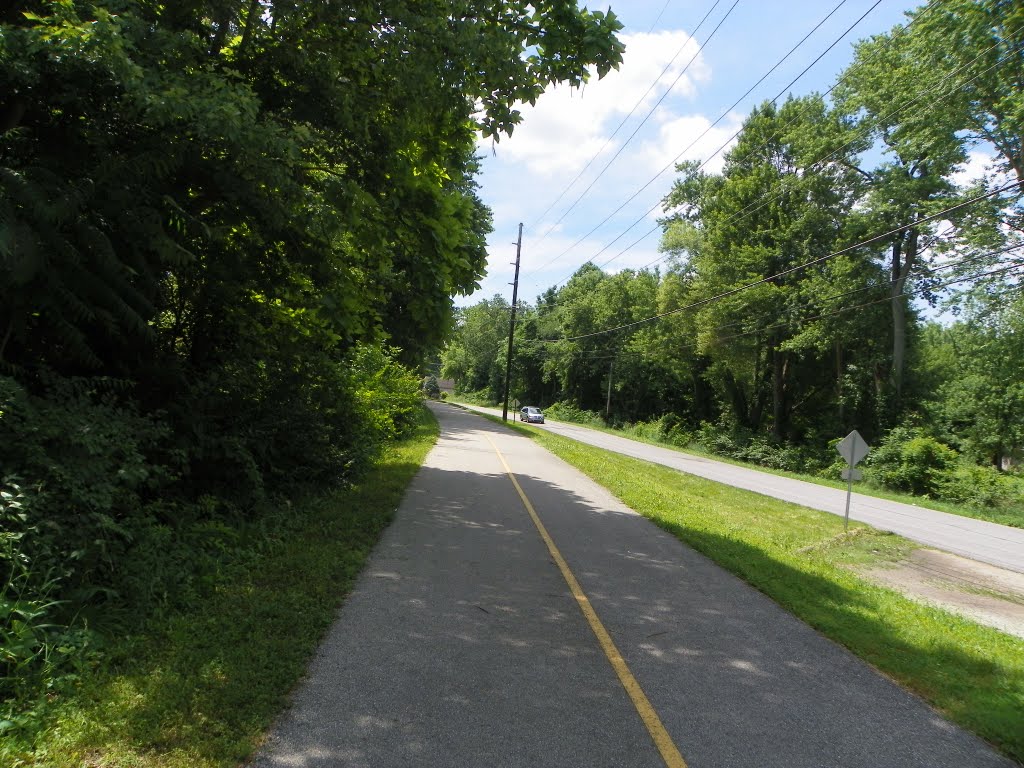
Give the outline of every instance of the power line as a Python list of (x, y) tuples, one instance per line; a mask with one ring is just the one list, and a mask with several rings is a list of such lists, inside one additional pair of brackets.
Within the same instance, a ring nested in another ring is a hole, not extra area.
[[(643, 126), (668, 95), (720, 28), (735, 8), (740, 0), (734, 0), (732, 5), (709, 35), (704, 45), (700, 46), (673, 81), (614, 154), (583, 191), (552, 225), (537, 242), (544, 239), (578, 204), (589, 192), (629, 144)], [(559, 255), (532, 273), (538, 271), (559, 258)]]
[[(988, 258), (1024, 248), (1024, 243), (1015, 243), (1015, 244), (981, 254), (975, 254), (953, 261), (938, 265), (929, 270), (933, 275), (938, 272), (977, 262)], [(872, 283), (861, 287), (824, 297), (815, 297), (814, 302), (819, 305), (823, 305), (833, 301), (877, 289), (889, 289), (889, 284)], [(743, 319), (714, 327), (712, 330), (722, 330), (744, 324)], [(927, 286), (921, 289), (920, 292), (939, 290), (944, 286)], [(1023, 262), (1014, 266), (1024, 266)], [(901, 295), (914, 295), (913, 292)]]
[[(980, 53), (970, 62), (961, 66), (944, 77), (932, 87), (899, 107), (877, 118), (875, 124), (867, 123), (867, 129), (863, 133), (834, 150), (829, 154), (810, 163), (808, 169), (826, 162), (851, 145), (859, 138), (863, 138), (872, 130), (878, 122), (888, 119), (914, 105), (924, 97), (941, 86), (947, 80), (972, 64), (995, 47), (995, 44)], [(752, 203), (731, 217), (726, 221), (731, 222), (745, 218), (744, 214), (751, 215), (778, 198), (780, 194), (774, 194), (765, 199), (761, 200), (757, 203)], [(958, 89), (971, 82), (1009, 58), (1009, 54), (980, 73), (957, 84), (946, 96), (952, 95)], [(640, 221), (656, 209), (656, 205), (634, 224)], [(781, 135), (781, 131), (773, 135), (772, 139), (777, 138)], [(795, 117), (786, 127), (795, 123)], [(835, 88), (834, 85), (826, 94)], [(768, 145), (762, 144), (761, 149)], [(718, 151), (724, 149), (724, 144)], [(621, 251), (616, 257), (622, 255)], [(700, 167), (706, 165), (706, 161)]]
[[(1017, 242), (1010, 245), (981, 253), (968, 255), (961, 258), (936, 265), (929, 270), (932, 274), (951, 269), (960, 267), (1024, 248), (1024, 242)], [(823, 297), (815, 297), (814, 302), (820, 305), (868, 291), (879, 289), (888, 289), (890, 284), (872, 283), (861, 287)], [(723, 330), (744, 324), (742, 319), (716, 326), (710, 330)], [(926, 286), (920, 290), (924, 292), (941, 289), (941, 286)], [(533, 343), (543, 343), (549, 341), (560, 341), (565, 339), (555, 339), (553, 340), (526, 340)], [(1016, 263), (1011, 267), (1024, 266), (1024, 262)], [(961, 282), (972, 277), (956, 280), (956, 282)]]
[[(970, 65), (983, 55), (994, 48), (996, 44), (983, 51), (972, 61), (960, 67), (947, 75), (937, 84), (931, 89), (890, 112), (881, 119), (887, 118), (911, 106), (932, 90), (936, 90), (944, 82), (955, 75), (960, 71)], [(653, 178), (636, 192), (594, 229), (571, 246), (570, 250), (595, 231), (630, 202), (659, 176), (667, 170), (669, 166), (666, 166)], [(661, 201), (649, 209), (618, 236), (604, 247), (587, 260), (591, 261), (602, 253), (656, 210), (661, 205)], [(603, 268), (633, 248), (648, 237), (659, 230), (661, 225), (657, 224), (640, 237), (635, 240), (612, 257), (599, 265), (599, 268)], [(813, 162), (809, 165), (813, 166), (826, 161), (839, 152), (848, 147), (859, 138), (863, 138), (869, 131), (873, 129), (873, 125), (868, 123), (862, 134), (857, 136), (828, 155)], [(904, 34), (913, 25), (928, 15), (933, 9), (935, 5), (927, 5), (924, 10), (913, 18), (904, 26), (900, 28), (899, 33)], [(709, 161), (723, 151), (742, 130), (742, 128), (735, 133), (702, 163), (696, 170), (699, 170), (707, 165)], [(846, 75), (844, 74), (838, 78), (837, 82), (826, 91), (822, 96), (826, 96), (829, 94), (844, 81)], [(806, 68), (800, 75), (792, 81), (772, 101), (773, 103), (801, 77), (807, 70)], [(762, 205), (755, 207), (752, 214), (778, 197), (778, 195), (773, 195), (762, 201)], [(642, 269), (647, 269), (668, 257), (667, 255), (658, 258), (643, 267)], [(753, 203), (729, 219), (731, 221), (745, 213), (756, 204)], [(701, 134), (700, 136), (678, 155), (674, 159), (677, 160), (705, 134)], [(830, 47), (813, 62), (811, 66), (815, 63), (833, 47), (840, 41), (836, 40)], [(959, 84), (958, 88), (984, 74), (983, 72), (978, 75), (968, 79)], [(894, 35), (887, 40), (887, 45), (891, 45), (896, 36)], [(772, 138), (776, 138), (781, 135), (781, 128)], [(795, 123), (797, 118), (793, 118), (786, 127)], [(985, 71), (1001, 63), (1002, 59), (987, 69)], [(846, 31), (839, 39), (845, 36), (849, 30)], [(767, 146), (767, 142), (761, 146), (763, 147)], [(708, 130), (715, 125), (713, 123)], [(869, 13), (873, 7), (866, 12)], [(555, 287), (559, 284), (555, 282)]]
[(823, 256), (749, 283), (679, 308), (643, 319), (604, 330), (562, 339), (571, 341), (605, 334), (639, 325), (723, 299), (754, 287), (824, 262), (835, 257), (890, 237), (906, 230), (941, 218), (947, 214), (1001, 193), (1024, 182), (1015, 181), (994, 190), (946, 208), (938, 212), (872, 237)]
[[(897, 296), (887, 295), (880, 298), (807, 317), (796, 318), (718, 338), (718, 343), (770, 331), (802, 323), (807, 323), (886, 302), (919, 295), (946, 288), (952, 285), (1007, 274), (1024, 277), (1024, 261), (1018, 261), (1010, 265), (955, 278), (935, 286), (926, 286)], [(623, 357), (646, 357), (649, 353), (644, 350), (635, 350), (619, 347), (612, 349), (574, 349), (571, 353), (573, 357), (597, 361), (616, 359)], [(938, 269), (946, 269), (1024, 248), (1024, 242), (968, 257), (938, 267)], [(873, 284), (817, 300), (824, 303), (866, 291), (887, 287), (879, 284)], [(568, 337), (554, 340), (532, 339), (525, 342), (539, 347), (547, 343), (579, 339), (584, 337)], [(712, 327), (710, 331), (720, 331), (740, 325), (743, 321), (736, 321)], [(693, 350), (699, 349), (695, 342), (684, 347)], [(675, 311), (682, 311), (685, 307)]]
[[(595, 226), (544, 266), (554, 262), (572, 250), (599, 229), (644, 191), (668, 170), (674, 167), (681, 157), (694, 146), (735, 108), (750, 93), (809, 38), (839, 7), (838, 5), (808, 33), (751, 87), (713, 122), (649, 180)], [(867, 10), (791, 81), (770, 101), (774, 103), (808, 72), (811, 68), (836, 46), (883, 1), (877, 0)], [(659, 202), (628, 228), (588, 260), (595, 258), (606, 250), (645, 218), (659, 206)], [(725, 148), (742, 130), (742, 126), (717, 150), (702, 163), (702, 167)]]
[[(928, 287), (896, 296), (888, 296), (860, 304), (846, 307), (830, 312), (807, 318), (801, 318), (788, 322), (780, 323), (718, 339), (719, 342), (726, 341), (789, 326), (797, 322), (804, 323), (813, 321), (878, 304), (924, 293), (935, 289), (932, 287)], [(1018, 263), (1011, 266), (948, 281), (937, 288), (943, 288), (960, 283), (1012, 272), (1015, 276), (1024, 276), (1024, 271), (1018, 272), (1014, 270), (1024, 270), (1024, 263)]]
[[(883, 116), (879, 120), (886, 119), (908, 108), (916, 103), (927, 94), (941, 86), (945, 81), (954, 76), (961, 70), (967, 67), (994, 47), (984, 50), (973, 60), (953, 71), (933, 87)], [(780, 194), (776, 193), (761, 199), (756, 203), (752, 203), (727, 219), (726, 223), (741, 221), (758, 211), (778, 198)], [(809, 169), (827, 161), (852, 144), (857, 140), (867, 135), (875, 126), (867, 122), (863, 135), (857, 136), (827, 155), (809, 164)], [(658, 208), (661, 202), (649, 209), (613, 240), (592, 256), (591, 261), (606, 250)], [(645, 239), (659, 230), (661, 224), (656, 224), (653, 228), (609, 259), (599, 265), (599, 268), (603, 268), (630, 250)], [(703, 168), (709, 161), (726, 147), (740, 132), (737, 132), (696, 169)], [(1005, 60), (1008, 56), (999, 60), (981, 73), (958, 84), (958, 88), (976, 79)], [(645, 269), (663, 260), (668, 256), (663, 256), (648, 264)], [(772, 138), (780, 136), (778, 131)], [(955, 88), (948, 95), (955, 93)]]
[(654, 21), (652, 23), (648, 31), (649, 35), (654, 30), (671, 1), (672, 0), (666, 0)]
[[(716, 0), (691, 34), (688, 34), (686, 39), (669, 62), (637, 101), (596, 153), (588, 160), (586, 164), (550, 205), (527, 227), (531, 230), (544, 219), (544, 218), (576, 183), (605, 149), (639, 107), (643, 101), (695, 37), (704, 23), (721, 1)], [(540, 243), (557, 225), (557, 221), (537, 240), (533, 244)], [(679, 78), (676, 78), (666, 91), (666, 93), (674, 87)]]

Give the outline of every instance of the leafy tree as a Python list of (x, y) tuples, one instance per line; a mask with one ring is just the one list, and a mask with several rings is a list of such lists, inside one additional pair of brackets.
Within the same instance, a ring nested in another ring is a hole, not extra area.
[(1020, 460), (1024, 445), (1024, 303), (1018, 293), (1010, 302), (994, 296), (984, 311), (975, 310), (966, 318), (946, 329), (934, 328), (927, 338), (928, 345), (926, 352), (937, 372), (934, 393), (927, 406), (936, 428), (946, 441), (974, 460), (1000, 468), (1004, 459)]
[[(687, 251), (687, 303), (697, 303), (694, 328), (698, 352), (711, 362), (705, 375), (713, 381), (723, 408), (730, 413), (738, 426), (757, 432), (767, 423), (776, 439), (792, 435), (794, 413), (819, 386), (814, 372), (830, 369), (819, 364), (825, 336), (815, 340), (802, 323), (821, 295), (814, 285), (816, 278), (833, 283), (842, 266), (831, 265), (793, 269), (831, 253), (839, 242), (845, 213), (859, 185), (854, 173), (844, 162), (815, 162), (825, 141), (842, 148), (845, 135), (841, 123), (827, 111), (821, 97), (788, 100), (781, 108), (765, 103), (749, 116), (719, 178), (702, 174), (694, 164), (679, 166), (683, 175), (666, 199), (666, 208), (679, 210), (667, 231), (665, 248)], [(745, 285), (770, 278), (748, 289)]]
[[(582, 338), (561, 341), (551, 346), (550, 367), (559, 382), (562, 397), (583, 410), (604, 412), (607, 405), (609, 380), (614, 387), (615, 366), (628, 367), (633, 354), (628, 348), (630, 339), (635, 331), (631, 329), (609, 333), (591, 334), (642, 320), (655, 312), (659, 278), (655, 272), (626, 270), (614, 275), (608, 275), (589, 262), (581, 267), (557, 293), (552, 313), (562, 339)], [(635, 399), (627, 399), (621, 406), (622, 412), (627, 415), (634, 410)]]
[[(894, 409), (899, 410), (903, 396), (911, 313), (907, 294), (936, 283), (928, 269), (941, 240), (939, 224), (927, 221), (929, 216), (975, 195), (979, 189), (957, 191), (951, 177), (964, 163), (969, 142), (991, 141), (1011, 169), (1019, 156), (1020, 13), (1005, 2), (966, 3), (935, 0), (917, 12), (909, 32), (901, 27), (858, 44), (854, 61), (843, 75), (835, 91), (838, 106), (876, 140), (884, 151), (884, 162), (864, 174), (869, 182), (867, 197), (855, 217), (863, 217), (866, 230), (873, 234), (893, 232), (881, 242), (888, 253), (881, 257), (887, 262), (892, 316), (892, 358), (889, 378)], [(947, 240), (991, 246), (999, 242), (998, 201), (961, 209), (947, 217), (955, 227), (943, 235)]]
[(306, 483), (343, 483), (359, 473), (387, 441), (407, 427), (419, 397), (419, 378), (409, 373), (453, 328), (453, 297), (474, 290), (483, 270), (490, 215), (476, 193), (476, 137), (509, 135), (520, 118), (516, 108), (558, 81), (580, 86), (594, 68), (600, 76), (622, 61), (614, 14), (579, 9), (574, 2), (303, 0), (20, 0), (0, 5), (0, 316), (0, 479), (19, 475), (41, 525), (26, 527), (20, 546), (62, 564), (59, 580), (68, 595), (121, 595), (144, 619), (152, 596), (186, 593), (208, 530), (224, 530), (243, 518), (259, 516), (267, 495), (289, 493)]
[(281, 301), (338, 335), (340, 343), (385, 335), (411, 355), (439, 341), (448, 325), (451, 294), (471, 290), (482, 269), (489, 217), (473, 191), (475, 127), (496, 138), (517, 123), (516, 102), (535, 100), (547, 84), (561, 80), (579, 85), (592, 64), (603, 75), (622, 58), (614, 15), (581, 10), (568, 3), (463, 2), (410, 9), (402, 3), (358, 3), (201, 0), (165, 5), (115, 0), (107, 3), (27, 2), (5, 13), (3, 65), (10, 87), (2, 107), (0, 239), (5, 290), (0, 328), (5, 361), (47, 358), (102, 369), (153, 348), (155, 323), (195, 347), (193, 359), (204, 360), (210, 348), (238, 336), (233, 317), (221, 308), (245, 304), (254, 292)]
[[(970, 133), (969, 140), (994, 149), (999, 159), (1000, 169), (1024, 183), (1024, 63), (1020, 54), (1024, 43), (1024, 9), (1017, 3), (1006, 0), (932, 0), (909, 15), (913, 23), (907, 35), (916, 56), (931, 70), (942, 77), (956, 78), (958, 84), (954, 93), (944, 99), (954, 112), (956, 122)], [(1011, 194), (1018, 200), (1024, 192), (1019, 188)]]
[(498, 294), (491, 298), (459, 312), (455, 332), (442, 355), (442, 376), (456, 380), (456, 389), (462, 393), (485, 392), (491, 401), (499, 401), (503, 394), (507, 343), (511, 309), (509, 303)]

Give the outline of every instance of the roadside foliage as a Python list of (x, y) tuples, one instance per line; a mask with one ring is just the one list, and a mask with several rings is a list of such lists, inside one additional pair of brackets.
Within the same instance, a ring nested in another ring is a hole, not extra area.
[(549, 83), (582, 84), (592, 71), (602, 76), (622, 60), (615, 16), (551, 0), (526, 4), (493, 0), (418, 3), (251, 0), (21, 0), (0, 6), (0, 506), (0, 763), (30, 745), (67, 689), (103, 658), (103, 637), (138, 632), (148, 621), (200, 600), (217, 575), (221, 557), (274, 506), (308, 488), (353, 482), (418, 418), (423, 363), (452, 327), (452, 298), (472, 291), (483, 270), (490, 214), (476, 194), (476, 137), (510, 135), (520, 117), (515, 105), (535, 101)]
[[(998, 0), (934, 0), (909, 14), (908, 24), (857, 44), (853, 61), (828, 94), (791, 95), (778, 103), (764, 102), (749, 114), (719, 173), (707, 173), (697, 161), (683, 162), (663, 204), (660, 265), (612, 272), (585, 263), (564, 283), (519, 306), (511, 380), (511, 397), (546, 408), (550, 417), (622, 427), (639, 436), (699, 448), (768, 467), (838, 478), (842, 467), (832, 445), (856, 427), (876, 449), (864, 464), (867, 483), (964, 505), (998, 521), (1024, 527), (1024, 403), (1021, 386), (1024, 381), (1024, 191), (1024, 91), (1024, 8)], [(501, 396), (508, 313), (500, 296), (461, 310), (457, 328), (443, 355), (444, 371), (462, 392), (495, 403)], [(992, 157), (984, 177), (965, 181), (964, 169), (977, 151)]]

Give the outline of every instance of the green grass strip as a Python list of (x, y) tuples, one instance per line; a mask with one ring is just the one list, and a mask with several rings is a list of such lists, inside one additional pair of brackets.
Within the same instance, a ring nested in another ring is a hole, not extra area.
[[(819, 485), (845, 490), (847, 482), (823, 477), (817, 474), (808, 474), (773, 468), (704, 450), (699, 445), (692, 443), (685, 447), (649, 437), (636, 429), (609, 427), (600, 423), (564, 420), (564, 423), (575, 424), (593, 430), (670, 450), (685, 456), (695, 456), (778, 476), (795, 479)], [(919, 496), (878, 487), (865, 482), (856, 484), (857, 494), (900, 502), (960, 516), (983, 520), (1013, 527), (1024, 528), (1024, 508), (1019, 505), (1004, 507), (977, 507), (949, 502), (927, 496)], [(459, 395), (457, 399), (448, 399), (454, 405), (465, 404), (492, 408), (499, 407), (482, 399)], [(510, 417), (515, 417), (516, 413), (510, 413)]]
[(548, 432), (512, 424), (512, 428), (529, 436), (615, 494), (624, 503), (758, 589), (793, 614), (917, 694), (955, 722), (981, 736), (1009, 756), (1024, 763), (1024, 641), (934, 607), (924, 605), (858, 577), (850, 566), (899, 558), (915, 545), (897, 536), (861, 526), (844, 537), (842, 518), (598, 449)]
[(392, 519), (407, 486), (436, 439), (439, 427), (425, 408), (415, 434), (389, 450), (388, 455), (357, 486), (297, 503), (294, 513), (299, 522), (265, 552), (228, 566), (204, 604), (165, 622), (141, 639), (127, 640), (109, 653), (114, 662), (82, 683), (75, 699), (63, 707), (60, 721), (37, 747), (34, 755), (22, 754), (23, 766), (102, 766), (108, 768), (198, 768), (236, 766), (251, 755), (295, 686), (377, 540)]

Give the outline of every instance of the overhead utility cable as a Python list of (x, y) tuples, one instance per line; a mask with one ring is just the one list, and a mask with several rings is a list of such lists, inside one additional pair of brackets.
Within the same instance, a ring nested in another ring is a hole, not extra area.
[(1024, 182), (1014, 181), (997, 189), (956, 204), (938, 212), (880, 234), (813, 260), (787, 269), (772, 275), (673, 310), (636, 321), (611, 328), (552, 341), (567, 340), (576, 340), (605, 334), (647, 323), (671, 315), (718, 301), (751, 288), (824, 262), (832, 258), (880, 241), (911, 228), (932, 221), (938, 220), (950, 213), (1001, 193)]
[[(954, 278), (938, 285), (927, 286), (896, 296), (888, 295), (859, 304), (846, 306), (832, 311), (809, 317), (798, 318), (782, 323), (777, 323), (718, 338), (717, 341), (726, 341), (800, 323), (810, 322), (868, 306), (900, 298), (913, 296), (935, 291), (957, 284), (1005, 274), (1024, 277), (1024, 272), (1016, 272), (1024, 269), (1024, 259), (992, 269)], [(1024, 243), (1017, 243), (996, 250), (974, 255), (935, 267), (936, 271), (957, 267), (1024, 248)], [(578, 357), (594, 360), (605, 360), (624, 355), (646, 355), (643, 351), (620, 348), (613, 349), (575, 350), (573, 354)], [(877, 283), (819, 299), (821, 304), (872, 290), (889, 287)], [(740, 320), (715, 326), (709, 331), (721, 331), (741, 325), (744, 321)], [(525, 344), (539, 345), (568, 339), (530, 339)], [(697, 349), (696, 343), (688, 348)]]
[[(528, 229), (533, 230), (561, 200), (591, 166), (639, 107), (650, 93), (695, 37), (704, 23), (721, 1), (716, 0), (694, 30), (686, 39), (660, 73), (637, 101), (596, 153), (588, 160), (586, 164), (550, 205), (529, 225)], [(557, 225), (557, 221), (538, 239), (533, 244), (540, 243)], [(671, 85), (668, 90), (675, 86), (678, 78)]]
[[(884, 120), (914, 105), (930, 92), (940, 87), (944, 82), (972, 64), (973, 60), (953, 71), (932, 88), (877, 119)], [(778, 198), (779, 192), (761, 199), (729, 217), (728, 222), (740, 222)], [(643, 221), (661, 205), (661, 201), (649, 209), (614, 239), (591, 257), (591, 261), (606, 250), (637, 225)], [(598, 266), (603, 268), (630, 250), (659, 229), (661, 224), (655, 226), (618, 253)], [(857, 140), (858, 136), (833, 151), (829, 154), (810, 163), (809, 168), (826, 162)], [(984, 71), (960, 83), (942, 98), (955, 94), (957, 89), (979, 77), (1005, 60), (1008, 56), (994, 63)], [(697, 170), (704, 167), (710, 159), (723, 150), (737, 133), (699, 166)], [(977, 56), (975, 60), (986, 54), (991, 47)], [(664, 256), (652, 262), (649, 266), (668, 257)], [(868, 123), (867, 130), (871, 130), (874, 126)]]
[(654, 30), (671, 1), (672, 0), (666, 0), (665, 2), (651, 26), (648, 32), (649, 35)]
[[(816, 316), (805, 318), (797, 318), (791, 321), (777, 323), (773, 325), (720, 338), (716, 341), (721, 342), (791, 326), (796, 323), (804, 323), (818, 320), (878, 304), (895, 300), (905, 296), (913, 296), (931, 291), (934, 287), (926, 287), (898, 296), (889, 296), (828, 312)], [(1004, 274), (1011, 274), (1015, 276), (1024, 276), (1024, 267), (1024, 263), (1018, 263), (1013, 265), (954, 279), (936, 287), (940, 289), (956, 284)]]
[[(590, 230), (544, 266), (552, 263), (571, 251), (604, 225), (666, 172), (677, 164), (681, 157), (694, 146), (738, 105), (755, 88), (792, 54), (829, 17), (827, 16), (752, 86), (699, 135), (650, 179), (614, 210)], [(882, 0), (877, 1), (852, 24), (798, 75), (789, 82), (771, 101), (774, 103), (808, 72), (811, 68), (836, 46), (880, 4)], [(629, 231), (660, 205), (660, 201), (640, 219), (598, 252), (595, 256), (600, 255)], [(743, 129), (739, 128), (720, 149), (710, 156), (713, 157), (732, 141)], [(833, 9), (829, 16), (837, 10)]]
[(579, 203), (583, 199), (626, 148), (642, 127), (657, 109), (700, 54), (704, 48), (711, 40), (738, 4), (739, 0), (734, 0), (732, 5), (709, 35), (703, 46), (698, 49), (661, 96), (637, 125), (632, 132), (584, 190), (551, 226), (537, 242), (544, 239)]

